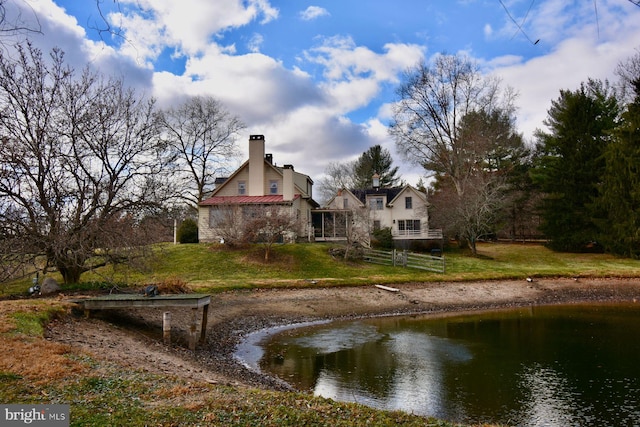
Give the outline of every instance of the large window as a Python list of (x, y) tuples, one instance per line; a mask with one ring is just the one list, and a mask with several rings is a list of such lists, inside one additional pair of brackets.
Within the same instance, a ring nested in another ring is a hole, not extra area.
[(398, 235), (416, 235), (421, 233), (421, 227), (420, 220), (398, 220)]

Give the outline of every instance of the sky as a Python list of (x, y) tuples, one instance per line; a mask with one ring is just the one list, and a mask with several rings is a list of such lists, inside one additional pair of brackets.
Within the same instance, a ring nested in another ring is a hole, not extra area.
[(296, 171), (307, 174), (318, 184), (330, 162), (351, 162), (376, 143), (389, 150), (405, 182), (414, 185), (427, 172), (405, 160), (387, 132), (393, 102), (404, 72), (419, 63), (431, 61), (434, 55), (463, 53), (478, 62), (484, 75), (494, 75), (517, 92), (517, 127), (530, 144), (536, 128), (543, 128), (548, 109), (562, 89), (574, 90), (589, 78), (616, 80), (616, 66), (640, 51), (640, 7), (626, 0), (179, 0), (11, 0), (6, 3), (7, 22), (18, 22), (40, 31), (27, 34), (32, 43), (46, 52), (57, 46), (65, 52), (67, 61), (79, 70), (88, 65), (105, 74), (122, 78), (141, 94), (156, 98), (160, 107), (167, 108), (182, 102), (188, 96), (213, 96), (247, 125), (238, 140), (243, 160), (247, 159), (249, 134), (265, 134), (266, 153), (272, 153), (275, 164), (293, 164)]

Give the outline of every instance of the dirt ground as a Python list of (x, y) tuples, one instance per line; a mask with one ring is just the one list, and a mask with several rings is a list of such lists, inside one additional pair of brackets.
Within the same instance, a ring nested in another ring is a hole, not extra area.
[(246, 368), (233, 357), (234, 348), (247, 333), (269, 327), (303, 321), (353, 318), (366, 316), (420, 313), (442, 314), (531, 305), (586, 302), (591, 301), (624, 301), (640, 303), (640, 279), (535, 279), (537, 280), (434, 283), (418, 283), (395, 285), (396, 293), (373, 286), (239, 291), (213, 295), (209, 311), (206, 344), (193, 352), (187, 349), (187, 334), (190, 310), (172, 310), (172, 345), (164, 345), (162, 338), (162, 314), (165, 310), (160, 309), (104, 311), (89, 319), (78, 314), (55, 320), (49, 325), (46, 333), (47, 339), (81, 348), (97, 357), (111, 360), (126, 366), (139, 368), (155, 373), (173, 375), (196, 381), (287, 390), (287, 385)]

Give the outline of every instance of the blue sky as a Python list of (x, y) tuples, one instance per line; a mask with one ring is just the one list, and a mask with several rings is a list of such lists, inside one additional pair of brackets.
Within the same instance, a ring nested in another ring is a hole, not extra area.
[(518, 92), (518, 128), (529, 141), (535, 128), (541, 128), (551, 101), (557, 98), (561, 89), (575, 89), (589, 77), (615, 80), (615, 66), (637, 53), (640, 46), (640, 8), (627, 0), (386, 0), (135, 0), (101, 1), (106, 22), (122, 36), (96, 31), (106, 26), (93, 0), (12, 0), (7, 11), (10, 16), (19, 16), (26, 22), (37, 16), (42, 33), (29, 35), (33, 42), (44, 50), (57, 46), (67, 52), (67, 59), (79, 69), (87, 63), (104, 73), (118, 75), (147, 95), (155, 97), (161, 106), (169, 106), (191, 95), (212, 95), (224, 103), (230, 111), (241, 117), (248, 127), (238, 142), (242, 151), (246, 153), (249, 134), (265, 134), (267, 152), (273, 153), (276, 164), (290, 163), (317, 182), (330, 162), (353, 160), (376, 143), (389, 149), (405, 180), (413, 185), (424, 171), (403, 161), (386, 131), (390, 108), (403, 71), (420, 61), (428, 61), (436, 53), (465, 53), (477, 60), (486, 74), (495, 74)]

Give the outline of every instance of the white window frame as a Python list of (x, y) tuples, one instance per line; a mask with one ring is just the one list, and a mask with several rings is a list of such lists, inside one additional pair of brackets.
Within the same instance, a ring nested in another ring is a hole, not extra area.
[(406, 220), (398, 220), (398, 235), (421, 235), (421, 219), (408, 219)]

